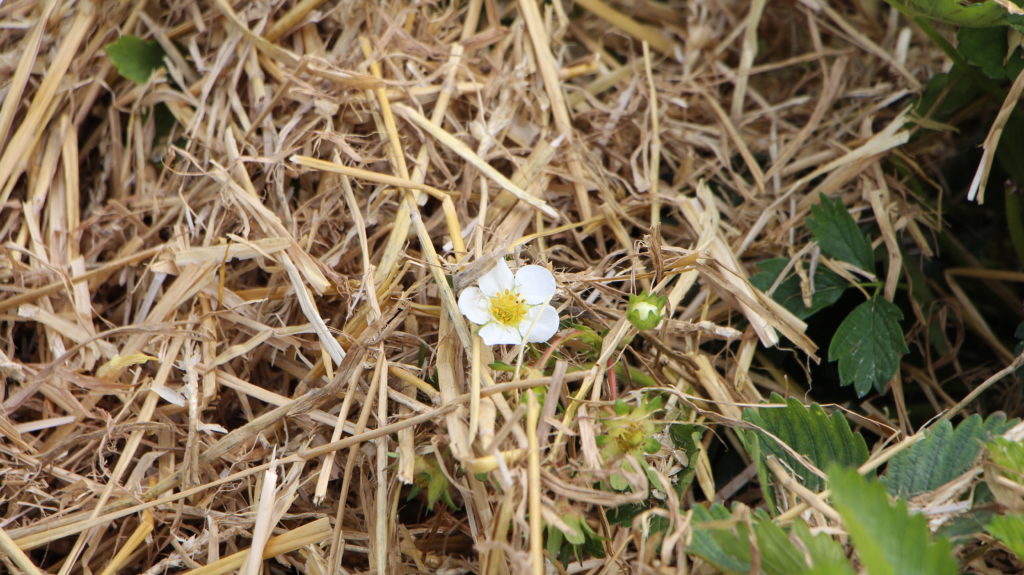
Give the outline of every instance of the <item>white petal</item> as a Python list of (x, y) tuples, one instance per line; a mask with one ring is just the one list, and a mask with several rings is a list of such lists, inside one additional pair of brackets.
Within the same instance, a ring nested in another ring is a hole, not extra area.
[(523, 339), (519, 332), (516, 328), (502, 324), (498, 322), (491, 322), (484, 326), (479, 330), (479, 334), (483, 340), (484, 344), (491, 346), (501, 344), (523, 344)]
[(482, 325), (492, 320), (489, 300), (485, 294), (477, 287), (469, 287), (462, 291), (459, 297), (458, 306), (461, 312), (473, 323)]
[(495, 266), (481, 277), (478, 282), (480, 288), (486, 296), (492, 297), (502, 291), (515, 288), (514, 277), (505, 260), (499, 258)]
[(559, 325), (559, 317), (557, 311), (554, 307), (545, 305), (546, 306), (536, 306), (530, 309), (527, 314), (518, 327), (520, 332), (524, 335), (526, 341), (539, 343), (547, 341), (558, 331)]
[(556, 287), (555, 281), (552, 275), (546, 268), (536, 265), (527, 265), (517, 271), (515, 278), (515, 288), (520, 295), (528, 304), (535, 305), (546, 303), (554, 295)]

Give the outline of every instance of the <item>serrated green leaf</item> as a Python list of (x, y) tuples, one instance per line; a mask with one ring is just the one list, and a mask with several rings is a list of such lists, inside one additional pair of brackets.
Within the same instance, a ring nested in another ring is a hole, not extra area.
[(820, 194), (820, 202), (811, 208), (813, 216), (807, 219), (807, 226), (814, 236), (822, 250), (831, 256), (854, 265), (865, 271), (875, 273), (874, 256), (870, 241), (861, 231), (850, 214), (839, 200), (831, 200), (824, 194)]
[(992, 0), (977, 2), (965, 3), (958, 0), (886, 0), (891, 4), (914, 15), (955, 25), (970, 27), (990, 27), (1008, 24), (1010, 20), (1007, 16), (1007, 11)]
[(854, 544), (854, 548), (869, 575), (956, 575), (960, 572), (952, 553), (952, 545), (944, 537), (931, 540), (926, 517), (919, 514), (910, 514), (905, 501), (897, 500), (894, 505), (890, 503), (885, 488), (881, 483), (867, 480), (851, 469), (834, 469), (828, 473), (833, 505), (839, 513)]
[(938, 488), (966, 472), (980, 455), (983, 446), (992, 437), (1006, 430), (1011, 425), (1003, 414), (996, 414), (984, 420), (978, 415), (972, 415), (960, 423), (955, 430), (948, 420), (941, 421), (925, 432), (925, 438), (893, 457), (888, 465), (886, 474), (882, 480), (891, 494), (904, 497), (911, 497)]
[(163, 65), (164, 52), (158, 43), (129, 35), (124, 35), (114, 42), (106, 45), (104, 49), (111, 61), (122, 76), (138, 84), (147, 82), (152, 72)]
[[(846, 280), (822, 266), (818, 266), (814, 275), (814, 289), (810, 308), (804, 305), (799, 277), (794, 273), (782, 281), (772, 294), (773, 299), (799, 318), (804, 319), (825, 308), (834, 304), (849, 285)], [(774, 258), (757, 263), (761, 271), (751, 276), (750, 281), (754, 286), (763, 291), (769, 290), (788, 263), (787, 258)]]
[(994, 517), (986, 529), (989, 533), (997, 538), (1012, 552), (1019, 558), (1024, 558), (1024, 515), (1007, 515)]
[(864, 397), (872, 388), (882, 392), (886, 383), (895, 375), (901, 356), (909, 352), (900, 325), (903, 315), (899, 308), (883, 298), (877, 296), (856, 307), (841, 324), (834, 335), (829, 348), (829, 361), (838, 361), (841, 384), (845, 386), (853, 384), (859, 397)]
[[(769, 402), (777, 404), (784, 403), (785, 407), (746, 408), (743, 412), (743, 419), (757, 426), (780, 440), (821, 470), (833, 465), (856, 468), (868, 459), (868, 450), (864, 438), (859, 434), (854, 434), (845, 418), (837, 411), (830, 416), (817, 403), (806, 406), (793, 397), (785, 401), (777, 394), (773, 394)], [(759, 445), (757, 460), (761, 466), (766, 456), (773, 455), (783, 461), (797, 476), (802, 483), (812, 490), (819, 491), (825, 487), (822, 479), (799, 462), (773, 438), (758, 431), (746, 435), (753, 436)]]

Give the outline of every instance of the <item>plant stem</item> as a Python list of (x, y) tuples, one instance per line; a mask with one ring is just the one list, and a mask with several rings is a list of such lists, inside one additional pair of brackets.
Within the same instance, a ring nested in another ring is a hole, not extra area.
[(609, 389), (609, 399), (613, 402), (617, 400), (617, 379), (614, 368), (614, 358), (609, 358), (607, 364), (608, 369), (607, 374), (607, 378)]

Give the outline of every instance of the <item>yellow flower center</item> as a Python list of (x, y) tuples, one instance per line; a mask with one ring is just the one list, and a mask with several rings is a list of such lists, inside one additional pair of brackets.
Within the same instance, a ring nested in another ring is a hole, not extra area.
[(521, 298), (518, 293), (512, 290), (505, 290), (490, 298), (490, 311), (493, 318), (498, 322), (505, 325), (514, 327), (518, 325), (526, 315), (528, 307), (524, 299)]

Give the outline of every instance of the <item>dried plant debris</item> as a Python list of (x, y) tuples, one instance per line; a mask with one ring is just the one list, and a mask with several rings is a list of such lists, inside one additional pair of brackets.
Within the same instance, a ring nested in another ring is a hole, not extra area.
[[(906, 150), (914, 127), (907, 106), (947, 56), (878, 2), (832, 2), (408, 1), (132, 1), (0, 2), (0, 569), (14, 573), (663, 573), (752, 567), (763, 555), (750, 547), (784, 540), (796, 566), (854, 572), (832, 534), (848, 529), (865, 565), (881, 564), (868, 520), (849, 524), (863, 495), (851, 471), (813, 466), (850, 460), (868, 474), (917, 440), (902, 402), (905, 386), (921, 386), (939, 410), (964, 397), (940, 386), (931, 365), (894, 368), (907, 346), (950, 360), (958, 343), (928, 328), (931, 316), (985, 330), (984, 318), (945, 315), (941, 293), (927, 306), (896, 308), (906, 254), (928, 254), (942, 217), (907, 180), (924, 172)], [(888, 357), (875, 358), (852, 326), (837, 359), (860, 395), (845, 412), (810, 404), (808, 369), (837, 357), (807, 332), (811, 316), (851, 298), (886, 309)], [(1021, 477), (979, 456), (962, 460), (971, 477), (950, 496), (910, 504), (931, 510), (951, 504), (985, 477), (1000, 479), (1000, 504), (1008, 505)], [(757, 409), (804, 410), (844, 432), (813, 438), (814, 454), (786, 444), (788, 418)], [(931, 556), (949, 552), (872, 483), (869, 502), (912, 526)], [(838, 513), (823, 490), (828, 473), (843, 479)], [(855, 441), (853, 459), (827, 454), (832, 439)], [(878, 367), (863, 378), (848, 362), (862, 360)], [(979, 534), (991, 546), (1010, 523)], [(729, 469), (714, 463), (724, 446), (733, 455)], [(775, 391), (796, 401), (760, 406)]]

